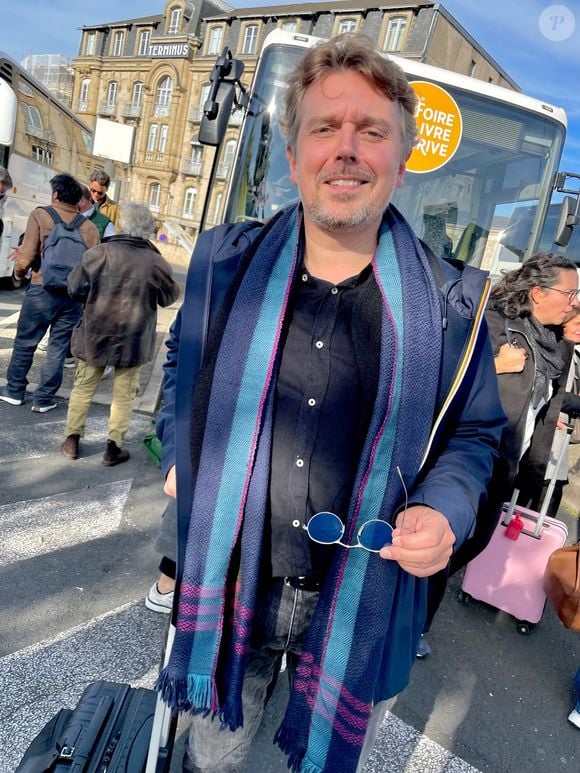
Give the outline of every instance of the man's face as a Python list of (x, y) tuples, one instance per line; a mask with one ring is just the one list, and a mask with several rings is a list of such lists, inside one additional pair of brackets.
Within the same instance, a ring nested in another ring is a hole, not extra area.
[(89, 187), (92, 199), (95, 204), (100, 205), (104, 200), (106, 196), (107, 191), (107, 187), (103, 186), (96, 182), (90, 182)]
[(359, 232), (377, 228), (394, 190), (402, 184), (405, 168), (402, 155), (400, 106), (379, 92), (359, 73), (350, 70), (330, 74), (309, 87), (303, 98), (295, 153), (287, 149), (292, 181), (298, 186), (306, 220), (322, 231), (335, 234), (352, 231)]

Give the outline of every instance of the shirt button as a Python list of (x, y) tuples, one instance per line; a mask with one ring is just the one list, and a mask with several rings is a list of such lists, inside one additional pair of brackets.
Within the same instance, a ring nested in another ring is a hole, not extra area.
[(316, 405), (316, 401), (314, 398), (310, 398), (308, 401), (308, 405), (312, 407)]
[(300, 468), (304, 466), (304, 460), (300, 458), (299, 457), (296, 461), (296, 466)]
[(336, 295), (338, 293), (338, 289), (337, 287), (333, 287), (330, 292), (332, 293), (330, 294)]
[(302, 274), (301, 278), (303, 282), (307, 282), (308, 280), (308, 276), (305, 272), (304, 274)]
[(315, 345), (317, 349), (322, 349), (324, 345), (324, 343), (323, 342), (319, 340), (320, 341), (316, 341)]
[(294, 521), (293, 519), (292, 525), (293, 527), (298, 528), (300, 525), (300, 521), (295, 519)]

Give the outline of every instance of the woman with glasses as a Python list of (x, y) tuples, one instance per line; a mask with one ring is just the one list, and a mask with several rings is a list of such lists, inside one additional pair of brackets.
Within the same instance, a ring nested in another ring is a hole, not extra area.
[[(428, 614), (424, 634), (428, 631), (432, 620), (443, 598), (447, 577), (462, 568), (486, 548), (498, 522), (502, 503), (509, 499), (514, 486), (526, 490), (525, 497), (530, 500), (530, 459), (537, 473), (534, 485), (541, 490), (550, 449), (565, 391), (561, 378), (570, 363), (565, 363), (557, 333), (568, 316), (578, 304), (578, 273), (574, 263), (561, 255), (552, 253), (538, 253), (502, 278), (492, 289), (485, 316), (493, 349), (501, 402), (508, 421), (503, 430), (492, 480), (488, 488), (488, 500), (477, 516), (474, 534), (460, 546), (451, 558), (449, 570), (430, 578)], [(423, 657), (431, 651), (423, 638), (417, 656)]]

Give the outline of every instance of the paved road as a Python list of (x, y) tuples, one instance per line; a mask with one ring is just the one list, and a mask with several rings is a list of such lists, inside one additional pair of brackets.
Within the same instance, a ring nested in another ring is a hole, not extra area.
[[(143, 597), (156, 574), (157, 557), (151, 544), (164, 503), (159, 472), (144, 452), (142, 438), (150, 426), (151, 414), (136, 412), (127, 444), (132, 456), (128, 463), (109, 469), (100, 464), (106, 435), (106, 404), (92, 408), (81, 460), (70, 462), (58, 453), (67, 404), (63, 398), (58, 409), (42, 416), (31, 413), (29, 404), (17, 408), (0, 402), (0, 587), (4, 591), (0, 603), (0, 773), (12, 772), (29, 741), (58, 708), (73, 705), (87, 683), (101, 677), (150, 687), (156, 675), (167, 618), (144, 609)], [(564, 630), (549, 609), (539, 627), (528, 637), (519, 636), (511, 619), (479, 604), (461, 605), (456, 599), (458, 580), (453, 581), (430, 636), (433, 656), (416, 664), (408, 690), (393, 702), (366, 773), (466, 773), (479, 770), (494, 773), (561, 773), (580, 769), (580, 734), (565, 721), (571, 706), (570, 680), (580, 660), (580, 636)], [(283, 773), (286, 761), (270, 743), (284, 708), (285, 678), (281, 678), (245, 773)], [(1, 324), (17, 311), (19, 296), (0, 292), (0, 349), (8, 356), (14, 321)], [(158, 374), (152, 365), (145, 388), (153, 391)], [(178, 740), (178, 753), (185, 733), (181, 722)], [(172, 770), (180, 770), (176, 752)]]

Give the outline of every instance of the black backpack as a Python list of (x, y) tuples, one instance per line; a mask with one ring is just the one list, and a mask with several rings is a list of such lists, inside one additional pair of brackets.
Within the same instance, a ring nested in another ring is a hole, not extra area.
[(62, 294), (67, 293), (67, 279), (71, 271), (80, 261), (83, 254), (88, 248), (80, 233), (79, 228), (87, 219), (81, 214), (76, 215), (70, 223), (65, 223), (53, 207), (42, 207), (53, 219), (55, 225), (46, 238), (42, 252), (41, 265), (44, 289), (50, 292)]

